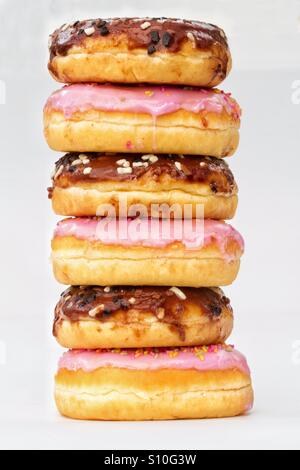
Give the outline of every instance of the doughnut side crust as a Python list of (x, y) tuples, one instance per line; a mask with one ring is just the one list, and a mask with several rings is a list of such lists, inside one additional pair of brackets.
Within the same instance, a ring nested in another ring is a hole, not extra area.
[(226, 77), (231, 69), (231, 59), (219, 49), (215, 51), (199, 51), (195, 52), (193, 48), (186, 46), (181, 53), (156, 53), (154, 57), (149, 56), (146, 50), (129, 50), (121, 47), (101, 50), (101, 41), (95, 39), (93, 44), (88, 47), (73, 47), (67, 55), (54, 57), (49, 64), (49, 70), (53, 78), (62, 83), (96, 82), (101, 83), (121, 83), (136, 84), (140, 83), (181, 85), (211, 87), (219, 85)]
[[(114, 207), (117, 215), (119, 215), (120, 202), (126, 197), (128, 206), (132, 206), (138, 204), (142, 204), (147, 210), (149, 215), (155, 216), (164, 215), (161, 213), (156, 214), (151, 206), (154, 204), (168, 204), (169, 206), (178, 205), (183, 208), (184, 205), (191, 205), (191, 218), (197, 217), (197, 205), (203, 205), (205, 217), (220, 220), (233, 218), (237, 209), (238, 199), (238, 195), (208, 195), (194, 194), (192, 188), (190, 192), (188, 185), (184, 189), (168, 189), (159, 191), (127, 190), (102, 189), (103, 185), (99, 184), (92, 184), (87, 187), (83, 187), (79, 184), (73, 187), (66, 188), (54, 187), (52, 194), (52, 206), (55, 213), (64, 216), (94, 216), (100, 213), (101, 206), (108, 204)], [(170, 214), (172, 217), (176, 217), (176, 211)]]
[(250, 377), (236, 369), (232, 370), (204, 371), (167, 369), (152, 371), (145, 371), (122, 369), (107, 367), (98, 369), (92, 372), (60, 370), (56, 376), (55, 397), (58, 409), (62, 415), (75, 419), (104, 420), (147, 420), (203, 418), (213, 418), (235, 416), (245, 413), (250, 409), (253, 401), (253, 393)]
[(57, 341), (62, 347), (72, 349), (128, 348), (162, 347), (193, 346), (199, 344), (206, 345), (225, 342), (231, 334), (233, 326), (233, 319), (232, 315), (227, 312), (215, 321), (210, 321), (206, 318), (201, 317), (196, 320), (188, 321), (182, 324), (185, 331), (184, 339), (179, 336), (175, 329), (166, 324), (159, 322), (151, 313), (142, 315), (136, 314), (134, 320), (125, 323), (121, 322), (113, 321), (102, 323), (96, 320), (83, 320), (75, 322), (64, 320), (57, 326)]
[(80, 285), (151, 285), (155, 286), (164, 285), (171, 285), (197, 287), (224, 286), (233, 283), (239, 271), (241, 251), (237, 243), (231, 242), (227, 248), (230, 259), (226, 259), (217, 246), (213, 243), (199, 250), (187, 250), (181, 244), (175, 243), (168, 247), (161, 249), (133, 246), (129, 247), (104, 245), (98, 242), (91, 242), (77, 239), (73, 237), (54, 237), (52, 244), (52, 258), (54, 274), (58, 282), (63, 284)]
[(99, 285), (104, 286), (108, 284), (115, 285), (123, 284), (130, 285), (152, 285), (156, 286), (177, 284), (179, 286), (206, 287), (218, 285), (225, 286), (232, 284), (237, 277), (240, 265), (240, 261), (238, 260), (228, 263), (221, 259), (188, 259), (188, 267), (186, 263), (187, 259), (168, 259), (162, 258), (155, 260), (151, 259), (129, 260), (115, 260), (111, 259), (93, 260), (81, 258), (76, 259), (58, 258), (54, 254), (53, 261), (53, 269), (56, 280), (62, 284), (70, 285)]
[(146, 114), (135, 114), (128, 112), (108, 112), (93, 110), (74, 114), (68, 119), (60, 112), (46, 108), (44, 115), (44, 132), (47, 143), (53, 150), (65, 152), (123, 152), (134, 153), (138, 152), (147, 153), (177, 154), (206, 155), (220, 158), (232, 155), (237, 148), (239, 140), (239, 119), (228, 115), (225, 111), (221, 114), (211, 113), (205, 115), (201, 113), (197, 114), (183, 110), (159, 116), (155, 119)]

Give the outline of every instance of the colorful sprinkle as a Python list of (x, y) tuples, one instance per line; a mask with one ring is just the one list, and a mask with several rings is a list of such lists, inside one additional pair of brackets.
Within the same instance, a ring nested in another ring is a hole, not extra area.
[[(218, 344), (217, 345), (203, 346), (190, 347), (170, 348), (165, 347), (157, 348), (150, 348), (128, 349), (115, 348), (113, 349), (97, 349), (93, 351), (100, 353), (110, 353), (124, 355), (133, 354), (137, 359), (141, 356), (146, 356), (150, 355), (154, 358), (159, 358), (160, 354), (167, 354), (169, 358), (175, 358), (181, 353), (190, 353), (195, 355), (199, 360), (204, 361), (207, 353), (217, 353), (220, 351), (233, 352), (235, 348), (234, 345)], [(78, 353), (78, 354), (82, 352), (82, 350), (73, 350), (75, 354)]]
[(167, 352), (167, 353), (170, 358), (174, 358), (178, 356), (178, 350), (170, 350), (168, 351)]

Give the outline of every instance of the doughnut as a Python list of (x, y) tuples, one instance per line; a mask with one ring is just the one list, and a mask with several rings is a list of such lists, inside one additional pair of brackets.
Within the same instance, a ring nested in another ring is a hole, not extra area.
[(55, 382), (55, 397), (58, 409), (63, 416), (84, 420), (148, 420), (232, 417), (246, 413), (251, 410), (253, 403), (253, 393), (249, 368), (243, 355), (231, 346), (221, 345), (212, 345), (192, 348), (175, 348), (89, 350), (73, 350), (66, 352), (60, 360)]
[(231, 68), (231, 57), (226, 37), (224, 31), (216, 26), (197, 21), (160, 18), (115, 18), (105, 20), (101, 19), (80, 21), (70, 24), (65, 24), (51, 35), (49, 39), (50, 58), (48, 67), (51, 74), (56, 80), (66, 83), (93, 82), (100, 82), (169, 84), (211, 87), (216, 86), (225, 79)]
[(149, 87), (139, 86), (133, 87), (125, 86), (90, 84), (72, 84), (54, 92), (49, 98), (44, 109), (44, 127), (45, 137), (49, 145), (53, 150), (65, 152), (100, 152), (186, 154), (215, 156), (220, 158), (232, 155), (238, 146), (240, 118), (241, 111), (236, 101), (227, 94), (219, 90), (194, 89), (154, 86)]
[(147, 347), (208, 345), (225, 342), (231, 333), (233, 326), (233, 315), (229, 300), (225, 296), (221, 289), (215, 288), (207, 288), (145, 287), (108, 286), (104, 287), (90, 286), (74, 286), (67, 289), (62, 295), (56, 307), (53, 333), (60, 345), (68, 349), (130, 348), (143, 348)]
[[(124, 216), (128, 216), (129, 207), (141, 203), (145, 208), (145, 216), (166, 216), (170, 214), (175, 218), (188, 217), (187, 206), (190, 210), (190, 217), (197, 217), (197, 206), (203, 206), (204, 218), (223, 219), (229, 219), (234, 216), (238, 202), (237, 187), (232, 173), (224, 160), (211, 157), (193, 156), (125, 154), (111, 155), (96, 153), (86, 154), (70, 153), (61, 158), (56, 164), (53, 176), (53, 183), (49, 191), (49, 196), (55, 213), (64, 216), (94, 216), (98, 214), (102, 205), (111, 204), (116, 209), (116, 215), (120, 214), (121, 202), (126, 200), (128, 209)], [(174, 205), (174, 211), (167, 210)], [(161, 206), (161, 210), (157, 209), (155, 205)]]
[(231, 226), (221, 221), (215, 221), (210, 219), (202, 220), (134, 219), (98, 218), (70, 218), (62, 221), (57, 225), (52, 242), (52, 258), (54, 274), (59, 283), (74, 285), (138, 285), (203, 287), (230, 285), (237, 276), (241, 256), (243, 252), (243, 240), (240, 234)]

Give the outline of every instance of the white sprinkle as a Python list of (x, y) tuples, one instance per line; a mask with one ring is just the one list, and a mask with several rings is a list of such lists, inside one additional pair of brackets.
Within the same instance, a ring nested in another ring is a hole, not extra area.
[(190, 33), (187, 33), (187, 37), (193, 44), (193, 48), (197, 47), (196, 46), (196, 41), (194, 36), (192, 32), (188, 32)]
[(179, 299), (183, 300), (186, 300), (187, 297), (186, 296), (182, 290), (177, 287), (173, 287), (169, 289), (172, 293), (173, 292)]
[(144, 162), (133, 162), (132, 165), (132, 167), (140, 167), (144, 166)]
[(81, 154), (77, 157), (81, 160), (83, 160), (88, 158), (87, 155), (83, 154)]
[(63, 171), (64, 167), (65, 166), (61, 165), (58, 170), (54, 176), (54, 180), (58, 178), (61, 174)]
[(61, 27), (61, 31), (64, 31), (69, 28), (69, 24), (65, 23), (67, 24), (65, 24)]
[(87, 167), (83, 170), (83, 174), (85, 175), (89, 175), (91, 173), (92, 169), (91, 167)]
[(154, 155), (150, 157), (149, 160), (151, 163), (156, 163), (158, 161), (158, 157)]
[(71, 164), (71, 166), (75, 166), (80, 165), (84, 162), (81, 161), (83, 160), (78, 159), (74, 160)]
[(205, 167), (206, 165), (206, 163), (202, 161), (201, 163), (200, 161), (200, 167)]
[(89, 311), (89, 315), (90, 317), (94, 317), (99, 313), (104, 310), (104, 304), (100, 304), (100, 305), (94, 308)]
[(85, 159), (81, 161), (83, 162), (82, 163), (85, 165), (90, 163), (90, 160), (89, 159)]
[(217, 287), (211, 287), (210, 289), (218, 294), (223, 297), (224, 297), (224, 293), (221, 288)]
[(181, 171), (182, 169), (182, 167), (181, 163), (176, 161), (175, 164), (175, 168), (176, 166), (177, 170)]
[(188, 39), (191, 39), (189, 40), (194, 41), (195, 37), (194, 39), (194, 36), (192, 32), (188, 32), (187, 35)]
[(163, 308), (159, 308), (157, 312), (157, 318), (161, 320), (164, 318), (165, 314), (165, 309)]
[(140, 158), (144, 161), (150, 160), (148, 159), (153, 155), (144, 155)]
[(121, 159), (117, 161), (116, 164), (120, 166), (121, 166), (127, 161), (125, 159)]
[(149, 163), (148, 162), (144, 162), (143, 165), (146, 169), (149, 165)]
[(130, 166), (130, 162), (126, 160), (123, 164), (122, 166), (125, 168), (131, 167)]
[(142, 30), (144, 30), (148, 29), (151, 25), (151, 23), (147, 21), (145, 22), (140, 26)]
[(136, 301), (137, 300), (133, 297), (128, 300), (128, 301), (130, 304), (134, 304)]
[(131, 167), (123, 168), (125, 167), (121, 167), (117, 168), (118, 175), (119, 174), (131, 174), (133, 170), (132, 169)]
[(94, 27), (88, 27), (90, 28), (86, 28), (84, 31), (87, 36), (91, 36), (93, 33), (94, 35), (95, 29)]
[(109, 293), (111, 290), (112, 289), (108, 286), (104, 288), (104, 292), (107, 293)]

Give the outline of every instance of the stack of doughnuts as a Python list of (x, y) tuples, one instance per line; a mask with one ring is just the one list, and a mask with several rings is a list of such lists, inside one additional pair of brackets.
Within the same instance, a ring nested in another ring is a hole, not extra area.
[(56, 305), (53, 332), (59, 344), (68, 350), (60, 359), (55, 382), (55, 397), (58, 409), (63, 416), (79, 419), (100, 420), (139, 420), (230, 417), (248, 412), (254, 403), (250, 373), (246, 359), (233, 346), (226, 343), (233, 329), (233, 310), (221, 287), (231, 284), (237, 276), (244, 247), (243, 237), (226, 220), (234, 218), (238, 202), (238, 188), (231, 170), (223, 158), (232, 155), (238, 147), (241, 109), (231, 95), (216, 88), (231, 70), (231, 57), (225, 33), (216, 26), (202, 22), (159, 18), (116, 18), (79, 21), (63, 25), (50, 36), (49, 70), (54, 79), (67, 84), (50, 96), (44, 108), (44, 130), (47, 143), (53, 150), (66, 153), (55, 164), (51, 186), (48, 190), (54, 212), (65, 218), (57, 224), (52, 241), (52, 260), (55, 279), (67, 287)]

